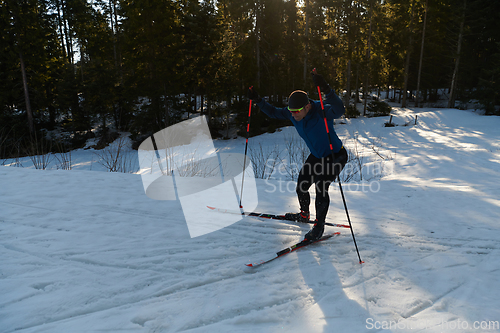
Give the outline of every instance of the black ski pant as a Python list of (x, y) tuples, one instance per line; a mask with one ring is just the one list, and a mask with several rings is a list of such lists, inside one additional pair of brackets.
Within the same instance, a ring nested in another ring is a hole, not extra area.
[(328, 191), (329, 186), (338, 176), (347, 162), (348, 158), (348, 154), (343, 146), (338, 153), (322, 158), (318, 158), (310, 154), (303, 166), (299, 174), (296, 189), (301, 210), (309, 212), (310, 200), (309, 188), (314, 184), (316, 189), (316, 197), (315, 201), (316, 217), (319, 223), (324, 223), (328, 210), (330, 201)]

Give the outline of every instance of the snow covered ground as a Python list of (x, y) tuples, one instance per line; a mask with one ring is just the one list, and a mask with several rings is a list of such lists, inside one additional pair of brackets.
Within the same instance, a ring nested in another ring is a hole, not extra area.
[[(348, 148), (361, 150), (367, 162), (384, 162), (384, 175), (358, 185), (344, 184), (345, 194), (363, 264), (359, 264), (349, 229), (330, 228), (326, 231), (341, 231), (341, 236), (295, 252), (256, 269), (247, 268), (244, 264), (264, 258), (301, 239), (310, 226), (247, 218), (221, 230), (191, 239), (179, 203), (174, 201), (154, 201), (145, 196), (140, 176), (136, 174), (93, 172), (104, 169), (96, 164), (91, 150), (73, 152), (73, 170), (35, 170), (24, 160), (24, 168), (0, 167), (0, 332), (381, 332), (500, 332), (500, 142), (499, 138), (500, 118), (480, 116), (470, 111), (443, 109), (395, 109), (393, 122), (401, 126), (418, 116), (417, 126), (383, 127), (388, 118), (354, 119), (335, 127)], [(280, 180), (258, 180), (259, 211), (273, 213), (296, 211), (297, 203), (293, 187), (278, 189)], [(337, 184), (330, 188), (331, 204), (327, 222), (346, 223), (346, 217)], [(250, 146), (283, 144), (284, 134), (294, 130), (287, 128), (279, 132), (250, 139)], [(244, 139), (214, 142), (221, 151), (244, 151)]]

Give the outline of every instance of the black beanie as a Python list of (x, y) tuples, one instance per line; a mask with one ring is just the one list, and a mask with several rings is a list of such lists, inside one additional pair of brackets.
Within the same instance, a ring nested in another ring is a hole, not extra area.
[(291, 109), (299, 109), (303, 107), (309, 103), (309, 99), (307, 93), (303, 91), (299, 90), (296, 90), (291, 93), (289, 97), (288, 108)]

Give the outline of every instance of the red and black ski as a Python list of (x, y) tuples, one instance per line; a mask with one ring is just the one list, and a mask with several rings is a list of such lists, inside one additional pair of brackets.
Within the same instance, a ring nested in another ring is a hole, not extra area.
[[(222, 209), (214, 207), (208, 206), (206, 207), (212, 210), (223, 213), (238, 214), (238, 215), (254, 217), (258, 218), (271, 219), (280, 220), (293, 221), (295, 220), (290, 220), (286, 218), (285, 219), (285, 215), (280, 215), (263, 213), (253, 212), (242, 212), (234, 210)], [(350, 226), (349, 225), (339, 224), (335, 224), (327, 222), (324, 224), (333, 227), (350, 228)], [(311, 220), (305, 223), (313, 224), (317, 222)], [(298, 222), (300, 223), (304, 223), (305, 222)]]
[(335, 233), (327, 234), (316, 240), (312, 241), (308, 240), (304, 240), (291, 246), (284, 249), (278, 252), (272, 257), (265, 260), (261, 260), (254, 263), (245, 264), (247, 265), (245, 266), (252, 267), (256, 267), (269, 262), (280, 257), (299, 249), (312, 244), (326, 240), (334, 236), (340, 235), (340, 231)]

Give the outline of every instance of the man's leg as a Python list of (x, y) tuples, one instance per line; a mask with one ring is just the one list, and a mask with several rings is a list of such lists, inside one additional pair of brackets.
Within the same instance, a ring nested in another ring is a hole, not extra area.
[(328, 189), (331, 181), (324, 179), (324, 175), (321, 175), (317, 178), (321, 178), (315, 183), (316, 193), (315, 205), (316, 211), (316, 222), (311, 230), (306, 234), (304, 238), (310, 240), (314, 240), (318, 239), (323, 235), (326, 216), (328, 211), (329, 204), (329, 200)]
[(300, 170), (297, 182), (296, 191), (300, 207), (301, 210), (309, 212), (310, 200), (309, 188), (311, 187), (314, 181), (313, 174), (315, 165), (319, 160), (314, 155), (310, 154), (306, 161)]
[(343, 147), (340, 152), (334, 155), (332, 160), (331, 156), (323, 159), (323, 168), (321, 173), (314, 174), (312, 178), (316, 179), (315, 183), (316, 189), (316, 199), (315, 203), (316, 211), (316, 219), (317, 221), (312, 229), (305, 235), (305, 239), (312, 240), (319, 239), (323, 234), (325, 221), (329, 206), (330, 200), (329, 201), (328, 189), (332, 181), (334, 181), (338, 176), (347, 162), (347, 153)]
[(312, 175), (313, 165), (317, 159), (311, 153), (308, 158), (302, 167), (299, 173), (296, 187), (296, 191), (298, 198), (300, 209), (300, 213), (286, 213), (285, 218), (289, 220), (301, 222), (308, 222), (310, 218), (309, 208), (310, 204), (310, 198), (309, 189), (313, 183), (313, 179)]
[(335, 154), (333, 160), (330, 156), (324, 159), (324, 168), (322, 173), (314, 177), (318, 180), (315, 182), (316, 188), (316, 198), (315, 202), (316, 212), (316, 218), (320, 223), (324, 223), (326, 218), (330, 202), (328, 191), (330, 184), (337, 178), (347, 162), (348, 157), (347, 152), (343, 147), (342, 150)]
[[(316, 213), (316, 218), (319, 223), (324, 223), (326, 218), (330, 202), (328, 191), (331, 181), (322, 179), (315, 183), (316, 195), (315, 203)], [(324, 177), (319, 177), (322, 178)]]

